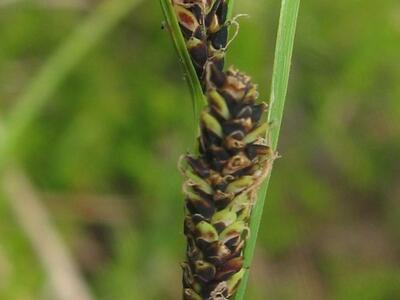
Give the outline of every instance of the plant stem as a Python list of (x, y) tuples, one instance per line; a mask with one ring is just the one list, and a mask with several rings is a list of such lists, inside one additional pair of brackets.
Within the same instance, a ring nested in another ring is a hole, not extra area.
[[(278, 143), (279, 134), (282, 122), (284, 107), (288, 84), (296, 27), (298, 13), (300, 4), (300, 0), (282, 0), (279, 25), (277, 37), (273, 73), (271, 91), (271, 98), (269, 110), (268, 121), (273, 123), (269, 132), (269, 139), (274, 150), (276, 150)], [(250, 229), (251, 235), (246, 244), (244, 255), (245, 259), (244, 265), (246, 269), (246, 273), (238, 288), (235, 300), (243, 300), (247, 284), (249, 274), (249, 270), (253, 259), (258, 233), (260, 226), (266, 195), (271, 174), (270, 174), (262, 185), (258, 193), (257, 200), (251, 216), (250, 225)]]
[(229, 21), (230, 17), (231, 19), (233, 14), (234, 2), (235, 0), (228, 0), (228, 11), (227, 18)]
[(39, 114), (41, 110), (46, 104), (50, 100), (51, 96), (70, 72), (94, 46), (98, 44), (107, 33), (111, 31), (121, 19), (129, 13), (142, 0), (104, 0), (95, 10), (58, 49), (42, 68), (30, 84), (24, 94), (17, 100), (15, 108), (11, 111), (6, 121), (6, 130), (0, 136), (0, 170), (4, 167), (9, 155), (14, 151), (19, 139), (32, 122)]

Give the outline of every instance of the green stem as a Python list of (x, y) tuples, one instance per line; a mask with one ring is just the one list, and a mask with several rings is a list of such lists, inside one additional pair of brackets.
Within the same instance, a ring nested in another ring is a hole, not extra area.
[(10, 113), (6, 121), (7, 130), (0, 134), (0, 170), (7, 160), (9, 155), (14, 151), (19, 139), (32, 122), (51, 98), (53, 94), (62, 82), (71, 71), (94, 46), (98, 44), (107, 33), (111, 31), (121, 19), (129, 13), (142, 0), (104, 0), (96, 9), (59, 48), (41, 69), (38, 74), (28, 87), (25, 93), (18, 99), (15, 107)]
[(234, 4), (234, 0), (229, 0), (227, 1), (228, 5), (228, 10), (227, 17), (228, 21), (231, 17), (232, 19)]
[[(273, 149), (276, 150), (278, 143), (279, 134), (282, 122), (284, 107), (288, 84), (296, 27), (298, 13), (300, 4), (300, 0), (282, 0), (279, 25), (277, 37), (274, 64), (271, 91), (271, 98), (268, 119), (273, 124), (269, 133), (269, 140), (271, 141)], [(249, 274), (249, 270), (253, 259), (258, 233), (260, 227), (266, 196), (271, 173), (261, 187), (257, 197), (257, 201), (252, 213), (250, 224), (251, 237), (247, 242), (244, 252), (246, 273), (238, 288), (235, 300), (243, 300), (246, 289)]]

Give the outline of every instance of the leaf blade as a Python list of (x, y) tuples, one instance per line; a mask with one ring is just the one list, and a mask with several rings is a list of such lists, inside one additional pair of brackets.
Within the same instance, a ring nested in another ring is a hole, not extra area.
[[(300, 4), (300, 0), (282, 0), (275, 54), (271, 90), (271, 98), (268, 121), (273, 123), (269, 135), (273, 149), (276, 150), (278, 144), (279, 134), (282, 122), (291, 64), (298, 13)], [(244, 299), (250, 268), (253, 258), (258, 234), (265, 202), (265, 199), (271, 174), (269, 174), (267, 178), (259, 190), (256, 203), (251, 216), (250, 225), (250, 230), (251, 234), (250, 238), (247, 242), (244, 252), (244, 267), (246, 271), (235, 296), (234, 300), (240, 300)]]

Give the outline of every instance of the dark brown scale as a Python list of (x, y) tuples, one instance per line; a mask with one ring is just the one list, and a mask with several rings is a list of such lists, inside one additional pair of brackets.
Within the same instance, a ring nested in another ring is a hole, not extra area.
[(248, 118), (252, 116), (254, 107), (247, 105), (243, 107), (236, 116), (238, 118)]
[(208, 46), (203, 43), (198, 43), (197, 45), (192, 47), (188, 47), (189, 54), (191, 55), (192, 61), (198, 76), (202, 76), (202, 75), (204, 71), (204, 66), (206, 63), (208, 59), (208, 51), (207, 47)]
[(224, 67), (224, 59), (222, 58), (217, 58), (213, 57), (215, 58), (210, 58), (209, 61), (215, 66), (219, 69), (222, 70)]
[(225, 149), (220, 146), (216, 145), (213, 145), (213, 146), (207, 149), (204, 153), (204, 157), (207, 161), (212, 169), (219, 171), (219, 166), (218, 168), (214, 168), (212, 163), (216, 160), (220, 161), (222, 163), (228, 160), (230, 156), (230, 153)]
[(229, 240), (225, 243), (225, 246), (233, 252), (237, 247), (238, 244), (240, 240), (240, 236), (238, 236)]
[(227, 1), (223, 1), (219, 6), (217, 11), (216, 14), (218, 18), (219, 24), (225, 24), (225, 23), (227, 19), (228, 8), (228, 4)]
[(270, 149), (268, 146), (255, 144), (250, 144), (252, 145), (247, 145), (246, 149), (245, 149), (247, 157), (251, 160), (252, 160), (260, 156), (261, 155), (267, 155), (270, 150)]
[(216, 190), (225, 191), (228, 184), (228, 182), (222, 182), (220, 183), (215, 185), (212, 187)]
[(266, 109), (266, 104), (262, 103), (257, 105), (253, 104), (250, 104), (252, 105), (247, 104), (240, 109), (242, 110), (237, 111), (236, 116), (238, 118), (245, 118), (250, 117), (254, 123), (258, 123), (259, 122), (262, 115)]
[(201, 253), (197, 247), (194, 240), (192, 236), (189, 236), (187, 240), (187, 258), (191, 261), (193, 261), (201, 258)]
[(189, 155), (185, 157), (187, 161), (191, 167), (200, 177), (205, 178), (209, 177), (210, 173), (209, 167), (206, 162), (202, 159), (198, 158), (194, 158), (194, 157)]
[[(204, 253), (209, 247), (211, 243), (208, 242), (208, 241), (200, 239), (197, 239), (196, 242), (196, 246)], [(198, 233), (197, 234), (198, 236)]]
[(212, 158), (213, 153), (207, 153), (207, 156), (210, 161), (210, 165), (212, 169), (218, 172), (221, 172), (223, 167), (223, 163), (220, 162), (220, 160)]
[(224, 265), (219, 268), (218, 269), (215, 278), (222, 281), (227, 279), (231, 276), (239, 271), (243, 266), (243, 257), (237, 257), (231, 259), (224, 264)]
[[(209, 79), (217, 89), (221, 89), (223, 86), (226, 80), (226, 76), (224, 72), (217, 72), (220, 70), (213, 65), (212, 64), (209, 68), (210, 70), (207, 75), (209, 76)], [(222, 93), (221, 94), (224, 98), (225, 99), (230, 102), (228, 98), (231, 96), (225, 97), (226, 95)]]
[(242, 103), (241, 101), (236, 99), (230, 94), (222, 87), (218, 89), (226, 101), (229, 108), (232, 113), (233, 118), (235, 118), (236, 114), (240, 111), (240, 109), (247, 105), (246, 103)]
[(242, 115), (242, 113), (246, 113), (247, 112), (242, 110), (246, 110), (249, 111), (249, 108), (252, 114), (253, 108), (253, 107), (245, 104), (239, 103), (233, 103), (230, 108), (230, 111), (232, 115), (233, 115), (235, 119), (238, 118), (248, 117), (252, 115)]
[(221, 199), (215, 202), (217, 203), (215, 204), (218, 211), (225, 209), (231, 202), (231, 199), (229, 198), (223, 198), (225, 199)]
[(213, 20), (216, 15), (217, 11), (218, 11), (220, 6), (221, 6), (221, 1), (223, 0), (216, 0), (212, 8), (208, 14), (205, 18), (205, 27), (208, 28), (209, 28)]
[(184, 231), (185, 235), (189, 235), (188, 236), (193, 232), (195, 224), (194, 223), (191, 217), (187, 216), (184, 221)]
[(203, 260), (199, 260), (195, 262), (195, 267), (194, 265), (195, 271), (195, 277), (196, 277), (203, 283), (208, 283), (215, 278), (216, 272), (216, 267), (211, 264)]
[(212, 201), (213, 197), (213, 195), (210, 195), (206, 193), (196, 186), (193, 186), (193, 191), (202, 198), (207, 200), (208, 201)]
[(217, 172), (221, 172), (223, 168), (225, 163), (229, 158), (230, 156), (228, 152), (222, 148), (211, 150), (210, 150), (205, 153), (206, 157), (209, 162), (210, 166)]
[(236, 131), (246, 132), (244, 131), (246, 131), (244, 127), (240, 123), (232, 122), (228, 122), (223, 125), (223, 131), (225, 135), (229, 135)]
[(196, 38), (200, 40), (204, 40), (206, 37), (204, 30), (200, 27), (198, 27), (196, 31), (192, 34), (192, 37)]
[(261, 119), (262, 116), (266, 109), (266, 105), (262, 103), (263, 104), (255, 105), (253, 106), (252, 111), (251, 118), (254, 123), (258, 123)]
[(193, 32), (181, 25), (180, 24), (180, 28), (183, 35), (186, 40), (188, 40), (194, 36)]
[(241, 140), (245, 137), (244, 133), (241, 131), (234, 131), (236, 132), (232, 132), (230, 136), (235, 139), (240, 141)]
[(226, 47), (228, 38), (228, 28), (225, 26), (223, 26), (220, 30), (215, 33), (211, 34), (209, 39), (210, 39), (212, 46), (216, 49), (223, 49)]
[(207, 151), (207, 149), (211, 148), (212, 145), (216, 145), (218, 146), (222, 145), (222, 139), (214, 133), (205, 128), (204, 128), (200, 131), (202, 131), (201, 139), (202, 147), (204, 148), (202, 152), (203, 153)]
[(204, 159), (206, 159), (211, 169), (215, 171), (220, 173), (221, 172), (225, 162), (229, 159), (229, 153), (225, 150), (221, 148), (216, 148), (212, 149), (207, 149), (207, 151), (202, 155), (204, 155)]
[(195, 214), (199, 214), (202, 216), (206, 219), (210, 219), (213, 215), (215, 212), (215, 204), (211, 201), (207, 199), (198, 200), (194, 199), (186, 199), (186, 205), (190, 213), (194, 215)]
[(203, 12), (201, 7), (198, 5), (193, 5), (190, 9), (190, 10), (195, 16), (198, 21), (199, 19), (199, 23), (203, 23), (201, 21), (203, 16)]
[[(226, 48), (228, 37), (228, 28), (226, 24), (227, 12), (227, 0), (216, 0), (208, 14), (203, 9), (203, 4), (199, 1), (188, 2), (189, 6), (182, 6), (188, 13), (186, 14), (183, 12), (178, 15), (178, 20), (180, 24), (181, 31), (186, 41), (188, 41), (192, 38), (198, 39), (203, 44), (197, 49), (188, 48), (197, 75), (202, 85), (204, 91), (206, 90), (205, 67), (208, 61), (215, 65), (218, 69), (222, 71), (224, 67), (224, 53), (222, 52), (216, 55), (215, 51), (221, 51)], [(197, 23), (200, 26), (192, 26)], [(179, 4), (174, 5), (181, 6)]]
[(221, 223), (215, 223), (214, 226), (218, 233), (219, 234), (226, 228), (224, 224), (220, 222)]
[(233, 173), (232, 175), (236, 177), (239, 177), (247, 175), (251, 175), (252, 166), (249, 167), (245, 168), (244, 168)]
[(222, 253), (226, 253), (221, 256), (220, 251), (220, 247), (226, 247), (222, 245), (217, 242), (213, 242), (205, 249), (203, 253), (205, 257), (206, 260), (212, 262), (217, 268), (223, 265), (225, 261), (226, 261), (230, 258), (232, 253), (227, 248), (226, 251), (222, 251)]

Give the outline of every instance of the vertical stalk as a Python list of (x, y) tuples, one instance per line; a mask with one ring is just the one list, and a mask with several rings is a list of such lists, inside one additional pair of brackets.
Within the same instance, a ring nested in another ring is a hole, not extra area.
[(232, 18), (233, 13), (234, 3), (235, 0), (228, 0), (228, 16), (227, 14), (228, 19)]

